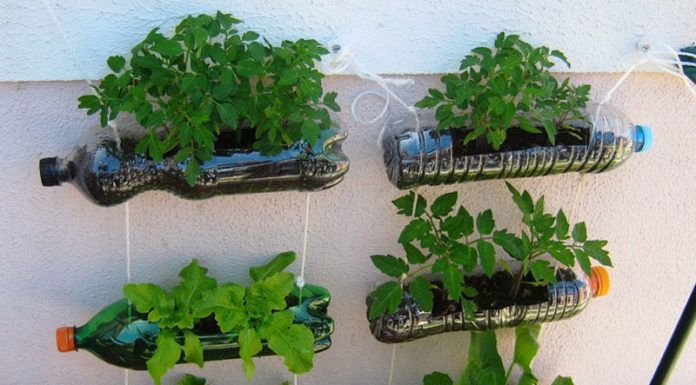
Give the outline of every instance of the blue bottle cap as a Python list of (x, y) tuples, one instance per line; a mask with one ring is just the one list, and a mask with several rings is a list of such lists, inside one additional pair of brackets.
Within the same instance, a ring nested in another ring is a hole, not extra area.
[(635, 153), (646, 152), (652, 148), (654, 140), (652, 129), (646, 125), (635, 125), (634, 141), (640, 145), (635, 149)]

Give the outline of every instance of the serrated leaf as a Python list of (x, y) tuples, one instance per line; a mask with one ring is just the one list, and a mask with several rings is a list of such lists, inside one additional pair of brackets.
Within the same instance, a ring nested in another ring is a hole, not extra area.
[(557, 280), (555, 276), (555, 268), (551, 267), (549, 262), (545, 260), (535, 260), (530, 265), (530, 269), (533, 276), (536, 281), (539, 282), (543, 281), (548, 282), (555, 283)]
[(560, 242), (554, 241), (550, 241), (543, 247), (552, 257), (568, 267), (574, 266), (574, 255), (570, 248)]
[(409, 193), (392, 201), (392, 202), (398, 209), (397, 214), (408, 216), (420, 217), (425, 211), (427, 203), (425, 199), (422, 195), (418, 194), (417, 197), (417, 201), (414, 214), (414, 198), (416, 195), (413, 191), (409, 191)]
[(398, 278), (409, 271), (408, 266), (404, 260), (397, 258), (391, 255), (374, 255), (370, 257), (374, 265), (382, 272), (387, 275)]
[(166, 373), (170, 369), (179, 361), (181, 354), (181, 348), (171, 333), (165, 330), (161, 330), (156, 340), (156, 350), (150, 359), (148, 359), (146, 364), (147, 369), (156, 385), (161, 385), (161, 379)]
[(195, 158), (191, 158), (188, 162), (184, 171), (184, 173), (188, 186), (192, 187), (196, 185), (198, 175), (200, 175), (201, 170), (200, 166), (198, 162)]
[(484, 332), (471, 332), (471, 338), (469, 356), (469, 362), (474, 364), (490, 375), (488, 384), (493, 385), (505, 385), (505, 371), (499, 354), (497, 350), (497, 343), (496, 336), (494, 331), (486, 331)]
[(561, 208), (556, 215), (555, 230), (555, 234), (558, 240), (563, 240), (568, 237), (569, 225), (566, 216)]
[(324, 96), (323, 100), (323, 104), (330, 109), (336, 112), (338, 112), (341, 110), (339, 105), (336, 103), (337, 93), (335, 92), (329, 92)]
[(592, 272), (591, 267), (591, 262), (586, 252), (581, 249), (575, 249), (574, 252), (576, 258), (583, 271), (589, 276), (590, 276)]
[(523, 371), (527, 372), (531, 372), (532, 370), (531, 366), (534, 358), (538, 352), (539, 348), (538, 338), (541, 328), (541, 324), (529, 324), (516, 327), (516, 339), (514, 351), (513, 361), (522, 367)]
[(253, 31), (247, 31), (242, 35), (242, 39), (245, 41), (252, 41), (258, 39), (259, 35), (259, 34)]
[(486, 276), (491, 277), (495, 271), (496, 260), (495, 255), (495, 251), (494, 247), (491, 243), (484, 240), (477, 240), (476, 245), (477, 249), (482, 270)]
[(583, 245), (583, 249), (589, 256), (597, 261), (601, 264), (605, 266), (613, 266), (608, 252), (604, 248), (608, 242), (604, 240), (588, 240)]
[(439, 372), (434, 372), (423, 377), (423, 385), (453, 385), (453, 381), (447, 374)]
[(264, 69), (260, 62), (250, 59), (245, 59), (240, 61), (239, 61), (235, 67), (235, 69), (238, 75), (244, 77), (251, 77), (264, 74)]
[(567, 377), (557, 376), (554, 380), (551, 385), (575, 385), (570, 377)]
[(124, 67), (126, 63), (126, 60), (121, 56), (116, 55), (118, 56), (110, 56), (107, 60), (107, 64), (112, 71), (116, 73), (119, 73)]
[(447, 193), (440, 196), (434, 200), (431, 206), (431, 212), (433, 216), (438, 217), (443, 217), (447, 215), (451, 212), (453, 208), (456, 203), (458, 195), (456, 191), (454, 192)]
[(295, 261), (296, 255), (294, 251), (288, 251), (279, 254), (266, 264), (262, 266), (252, 267), (249, 270), (250, 277), (256, 282), (260, 281), (284, 270)]
[(476, 221), (476, 225), (478, 230), (480, 234), (485, 235), (489, 234), (494, 230), (495, 224), (493, 217), (492, 211), (489, 209), (478, 214)]
[(520, 261), (526, 258), (527, 256), (524, 249), (522, 239), (519, 238), (514, 234), (508, 232), (505, 230), (495, 231), (492, 238), (495, 243), (503, 248), (509, 255), (515, 259)]
[(197, 364), (201, 369), (204, 365), (204, 361), (203, 350), (199, 337), (195, 334), (190, 331), (186, 330), (184, 332), (185, 341), (184, 344), (184, 349), (185, 360), (188, 362)]
[(314, 348), (314, 336), (311, 330), (307, 326), (298, 324), (295, 324), (284, 330), (272, 333), (268, 341), (268, 345), (271, 350), (284, 358), (284, 363), (290, 372), (297, 374), (305, 373), (311, 370), (313, 366)]
[(403, 243), (402, 245), (406, 253), (407, 259), (410, 264), (420, 264), (425, 262), (429, 258), (425, 255), (424, 255), (420, 249), (409, 243)]
[(303, 139), (307, 140), (309, 143), (313, 144), (317, 142), (321, 135), (321, 130), (318, 124), (313, 120), (309, 119), (304, 121), (301, 127), (301, 132)]
[(462, 283), (464, 282), (463, 276), (461, 271), (455, 265), (451, 264), (447, 264), (443, 266), (442, 278), (444, 287), (447, 289), (449, 295), (453, 300), (458, 301), (461, 296)]
[(216, 280), (207, 276), (208, 269), (200, 266), (197, 259), (194, 259), (178, 274), (182, 281), (172, 289), (172, 295), (176, 303), (178, 309), (190, 309), (193, 303), (202, 297), (203, 292), (216, 288), (217, 284)]
[(275, 310), (284, 310), (287, 306), (285, 298), (289, 295), (295, 285), (294, 274), (287, 272), (280, 272), (252, 284), (247, 291), (246, 302), (246, 308), (252, 317), (263, 318)]
[(400, 235), (398, 242), (403, 244), (404, 243), (409, 243), (416, 239), (420, 239), (427, 234), (430, 229), (430, 224), (426, 220), (419, 218), (414, 219), (405, 226)]
[(138, 312), (145, 314), (150, 313), (148, 316), (153, 321), (157, 321), (163, 317), (168, 317), (174, 311), (175, 305), (175, 301), (161, 288), (153, 284), (147, 283), (145, 284), (128, 284), (124, 285), (123, 292), (125, 296), (135, 307)]
[(253, 378), (255, 371), (255, 366), (252, 358), (261, 351), (263, 347), (262, 343), (255, 329), (248, 328), (240, 331), (239, 334), (238, 340), (240, 348), (239, 353), (240, 357), (243, 361), (242, 368), (245, 373), (247, 383)]
[(572, 232), (572, 236), (573, 240), (579, 243), (586, 242), (587, 238), (586, 226), (584, 222), (582, 222), (575, 224), (575, 225)]
[(238, 114), (235, 108), (231, 104), (227, 103), (215, 103), (216, 109), (220, 116), (222, 122), (231, 128), (236, 128), (238, 124)]
[(450, 257), (453, 262), (459, 265), (461, 265), (465, 272), (469, 272), (473, 271), (477, 264), (477, 253), (476, 249), (469, 245), (459, 244), (461, 243), (454, 243), (450, 249)]
[(390, 281), (381, 285), (371, 293), (372, 303), (369, 310), (369, 319), (371, 320), (379, 317), (386, 313), (390, 314), (394, 312), (401, 303), (403, 294), (401, 287), (398, 282)]
[(417, 277), (409, 283), (408, 290), (422, 310), (429, 312), (433, 309), (433, 301), (434, 295), (430, 288), (431, 284), (428, 280), (422, 277)]

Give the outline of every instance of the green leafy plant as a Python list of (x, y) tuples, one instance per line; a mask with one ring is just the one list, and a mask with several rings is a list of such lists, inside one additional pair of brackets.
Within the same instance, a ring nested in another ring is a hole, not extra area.
[(447, 74), (441, 78), (446, 90), (430, 89), (429, 94), (415, 105), (420, 108), (437, 108), (436, 117), (439, 129), (452, 128), (466, 131), (464, 145), (483, 135), (494, 150), (498, 150), (507, 138), (509, 129), (515, 128), (534, 134), (542, 133), (541, 128), (545, 131), (549, 141), (554, 145), (557, 133), (562, 130), (578, 135), (571, 122), (585, 119), (581, 111), (589, 99), (590, 85), (571, 85), (568, 78), (559, 83), (548, 70), (554, 66), (552, 56), (571, 66), (562, 52), (544, 47), (535, 47), (525, 42), (517, 35), (506, 35), (501, 32), (496, 38), (493, 49), (486, 47), (477, 47), (461, 61), (460, 74)]
[(215, 142), (222, 131), (234, 132), (241, 141), (243, 130), (253, 130), (255, 139), (252, 147), (266, 154), (276, 154), (285, 146), (301, 140), (314, 144), (331, 124), (328, 109), (339, 111), (334, 91), (324, 96), (321, 81), (323, 76), (315, 67), (315, 61), (328, 51), (315, 40), (284, 41), (276, 47), (253, 31), (240, 32), (236, 27), (241, 21), (228, 14), (219, 12), (215, 15), (188, 16), (176, 27), (172, 37), (166, 37), (155, 28), (133, 49), (129, 62), (122, 56), (111, 56), (106, 63), (113, 72), (104, 77), (94, 89), (96, 95), (84, 95), (79, 98), (79, 107), (86, 109), (88, 114), (99, 113), (102, 127), (123, 112), (132, 113), (148, 133), (139, 140), (136, 152), (149, 155), (154, 161), (161, 161), (165, 154), (175, 152), (175, 159), (180, 162), (188, 161), (185, 173), (189, 184), (193, 185), (200, 172), (200, 163), (212, 158)]
[[(542, 325), (532, 324), (517, 327), (513, 359), (506, 371), (497, 348), (497, 339), (494, 331), (472, 332), (467, 365), (456, 385), (507, 385), (511, 384), (524, 385), (538, 385), (538, 378), (533, 374), (532, 363), (539, 350), (538, 338)], [(454, 385), (455, 383), (446, 373), (434, 372), (423, 378), (423, 385)], [(573, 380), (567, 377), (557, 376), (551, 385), (573, 385)], [(515, 367), (519, 367), (523, 371), (516, 382), (511, 382)]]
[(147, 368), (155, 383), (159, 385), (164, 374), (180, 360), (182, 355), (187, 362), (204, 365), (203, 349), (200, 339), (195, 332), (197, 323), (213, 315), (221, 332), (237, 336), (244, 370), (248, 381), (254, 376), (255, 368), (252, 358), (262, 351), (264, 341), (272, 351), (284, 358), (284, 362), (290, 371), (297, 374), (308, 372), (312, 368), (314, 351), (314, 335), (307, 326), (293, 323), (294, 315), (287, 307), (286, 298), (294, 288), (295, 278), (292, 273), (283, 270), (296, 260), (294, 252), (284, 252), (265, 265), (251, 268), (249, 272), (254, 283), (247, 287), (231, 282), (218, 285), (216, 280), (207, 276), (207, 269), (201, 267), (196, 259), (180, 272), (181, 282), (169, 292), (152, 283), (126, 284), (123, 289), (125, 295), (138, 312), (148, 314), (148, 321), (159, 323), (159, 334), (156, 340), (156, 349), (153, 355), (147, 362)]
[[(455, 210), (458, 197), (457, 192), (445, 193), (434, 200), (429, 207), (424, 197), (412, 191), (393, 201), (399, 214), (412, 218), (401, 231), (398, 242), (403, 246), (405, 257), (398, 258), (392, 255), (373, 255), (371, 259), (377, 268), (392, 279), (380, 285), (370, 294), (371, 300), (368, 317), (372, 319), (394, 312), (401, 303), (405, 285), (416, 302), (425, 311), (432, 311), (434, 298), (432, 283), (421, 274), (428, 271), (441, 277), (443, 285), (450, 299), (459, 302), (465, 312), (471, 315), (477, 309), (473, 299), (477, 294), (477, 290), (467, 284), (466, 274), (471, 273), (479, 266), (487, 277), (492, 277), (498, 266), (515, 278), (509, 297), (516, 299), (523, 279), (531, 272), (532, 280), (530, 284), (539, 285), (558, 282), (554, 270), (548, 260), (540, 258), (547, 254), (565, 266), (572, 267), (577, 261), (585, 273), (591, 274), (590, 257), (603, 265), (611, 266), (611, 261), (605, 248), (607, 240), (588, 240), (585, 222), (575, 224), (571, 232), (567, 217), (562, 209), (555, 215), (545, 213), (544, 196), (535, 201), (527, 191), (521, 193), (507, 182), (514, 202), (520, 210), (525, 228), (518, 235), (497, 227), (491, 209), (482, 211), (474, 218), (465, 207), (460, 206)], [(496, 251), (496, 244), (512, 259), (499, 258)], [(513, 261), (519, 265), (516, 274), (510, 264)]]

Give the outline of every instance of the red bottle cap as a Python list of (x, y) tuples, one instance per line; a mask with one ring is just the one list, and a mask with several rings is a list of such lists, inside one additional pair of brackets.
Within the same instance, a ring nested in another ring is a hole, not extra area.
[(76, 350), (75, 343), (75, 327), (61, 327), (56, 329), (56, 338), (57, 348), (59, 352), (68, 352)]

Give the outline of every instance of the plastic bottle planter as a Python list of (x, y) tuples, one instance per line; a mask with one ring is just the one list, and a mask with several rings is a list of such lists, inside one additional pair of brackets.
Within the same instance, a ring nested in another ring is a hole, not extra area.
[[(201, 173), (193, 187), (187, 184), (184, 175), (187, 163), (177, 162), (171, 156), (158, 163), (134, 153), (136, 140), (124, 138), (118, 141), (104, 129), (88, 143), (80, 147), (67, 159), (53, 157), (40, 159), (39, 166), (43, 186), (57, 186), (65, 182), (72, 182), (91, 200), (99, 205), (108, 206), (118, 204), (145, 190), (166, 190), (187, 199), (202, 199), (221, 194), (227, 194), (294, 190), (311, 191), (329, 188), (340, 182), (349, 168), (348, 158), (341, 152), (341, 144), (346, 135), (334, 130), (327, 130), (313, 147), (303, 140), (287, 147), (275, 156), (265, 156), (256, 150), (217, 146), (213, 158), (201, 165)], [(221, 137), (217, 143), (224, 142)]]
[[(520, 293), (528, 292), (526, 295), (520, 295), (516, 301), (501, 306), (485, 296), (490, 296), (490, 291), (479, 287), (479, 297), (474, 299), (479, 309), (475, 314), (466, 316), (462, 311), (458, 303), (447, 299), (447, 293), (443, 290), (440, 282), (432, 282), (437, 286), (433, 310), (430, 312), (422, 311), (405, 289), (402, 303), (395, 313), (372, 320), (370, 326), (372, 333), (379, 341), (389, 343), (403, 342), (445, 332), (465, 330), (484, 330), (515, 326), (525, 323), (537, 323), (555, 321), (572, 317), (584, 309), (592, 298), (605, 295), (609, 292), (609, 275), (603, 267), (593, 267), (591, 278), (582, 273), (577, 275), (572, 270), (562, 269), (557, 272), (558, 283), (539, 287), (523, 284)], [(496, 286), (496, 279), (508, 273), (497, 273), (493, 278), (479, 277), (467, 283), (476, 287), (476, 283), (487, 282), (484, 286)]]
[[(108, 363), (121, 367), (138, 370), (145, 370), (147, 361), (155, 351), (155, 342), (159, 332), (158, 323), (147, 322), (147, 314), (139, 313), (129, 306), (127, 300), (123, 299), (108, 306), (95, 315), (89, 322), (79, 327), (62, 327), (57, 329), (56, 334), (58, 351), (62, 352), (75, 351), (81, 349), (89, 351)], [(329, 348), (331, 344), (330, 337), (334, 330), (334, 321), (326, 315), (330, 299), (329, 291), (321, 287), (306, 284), (302, 290), (302, 296), (298, 288), (286, 299), (295, 315), (295, 323), (301, 323), (311, 328), (315, 338), (315, 352), (320, 352)], [(195, 326), (202, 345), (205, 361), (239, 358), (239, 346), (236, 333), (224, 334), (219, 332), (215, 319), (211, 317)], [(264, 341), (264, 347), (260, 355), (273, 355)], [(183, 335), (179, 341), (183, 346)]]
[(506, 142), (498, 153), (481, 147), (476, 140), (463, 146), (464, 133), (459, 130), (449, 130), (425, 129), (421, 132), (408, 131), (392, 136), (387, 136), (383, 142), (384, 158), (388, 176), (393, 184), (402, 190), (421, 185), (449, 184), (469, 181), (537, 176), (570, 172), (601, 172), (613, 169), (623, 163), (633, 152), (646, 152), (652, 146), (652, 132), (648, 126), (632, 126), (619, 114), (603, 107), (600, 115), (587, 114), (594, 122), (591, 127), (579, 127), (584, 134), (583, 141), (564, 133), (558, 136), (556, 146), (544, 145), (545, 134), (513, 133), (520, 139), (528, 139), (518, 145), (511, 145)]

